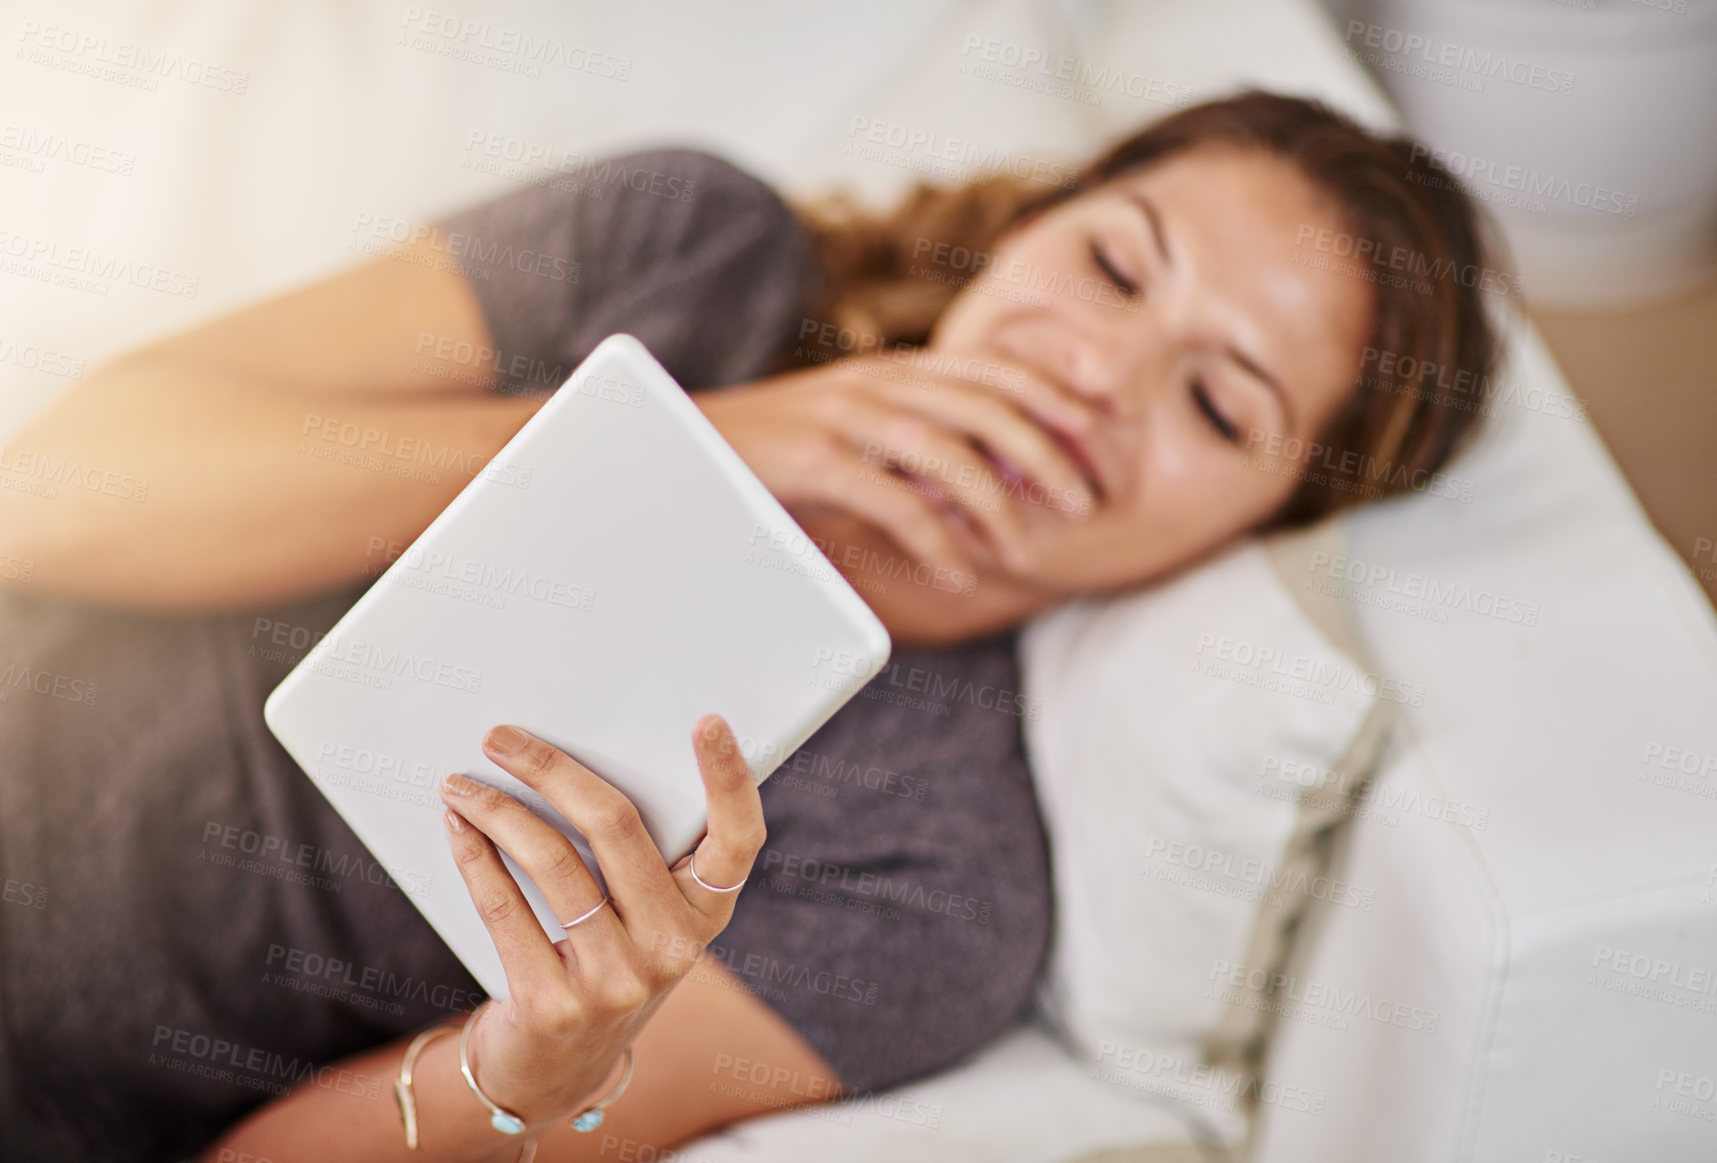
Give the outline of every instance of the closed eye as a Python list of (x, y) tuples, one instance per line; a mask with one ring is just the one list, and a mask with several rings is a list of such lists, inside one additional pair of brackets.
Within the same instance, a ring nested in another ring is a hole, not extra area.
[(1239, 444), (1239, 430), (1216, 408), (1202, 379), (1194, 379), (1192, 386), (1192, 393), (1199, 408), (1223, 437), (1231, 443)]
[(1129, 298), (1137, 294), (1140, 288), (1138, 283), (1122, 274), (1095, 237), (1090, 240), (1090, 252), (1094, 263), (1104, 276)]

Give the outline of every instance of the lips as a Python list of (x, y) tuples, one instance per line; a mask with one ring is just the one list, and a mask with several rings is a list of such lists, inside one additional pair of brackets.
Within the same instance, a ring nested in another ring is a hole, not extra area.
[(1076, 435), (1057, 428), (1051, 424), (1039, 420), (1040, 426), (1060, 446), (1080, 470), (1093, 493), (1096, 503), (1101, 504), (1106, 500), (1108, 493), (1104, 478), (1087, 443)]
[[(1102, 504), (1110, 493), (1106, 479), (1088, 443), (1077, 435), (1060, 428), (1042, 417), (1027, 413), (1033, 421), (1072, 461), (1093, 495), (1094, 503)], [(1027, 474), (1010, 463), (986, 449), (984, 453), (1010, 483), (1028, 480)]]
[[(1075, 464), (1092, 492), (1096, 503), (1102, 504), (1111, 493), (1110, 483), (1090, 445), (1084, 438), (1059, 426), (1052, 420), (1027, 407), (1024, 413), (1039, 426)], [(995, 353), (1005, 361), (1011, 363), (1053, 383), (1063, 382), (1063, 378), (1045, 370), (1040, 362), (1023, 353), (1015, 346), (1010, 337), (1005, 337), (994, 346)]]
[[(1095, 504), (1101, 504), (1107, 495), (1103, 479), (1087, 445), (1075, 435), (1063, 431), (1037, 417), (1033, 417), (1034, 421), (1074, 463), (1092, 493)], [(987, 446), (980, 444), (979, 451), (1007, 487), (1033, 483), (1035, 478)]]

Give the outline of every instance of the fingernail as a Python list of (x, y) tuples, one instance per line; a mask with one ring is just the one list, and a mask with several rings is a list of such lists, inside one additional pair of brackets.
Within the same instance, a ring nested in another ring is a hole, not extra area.
[(456, 773), (451, 773), (446, 776), (443, 785), (444, 789), (451, 794), (465, 796), (476, 790), (478, 786), (475, 781)]
[(454, 832), (463, 832), (465, 824), (461, 816), (451, 808), (447, 806), (444, 810), (444, 821), (449, 829)]
[(509, 755), (519, 750), (527, 741), (525, 735), (514, 727), (502, 725), (491, 729), (485, 737), (485, 747), (492, 752), (503, 755)]

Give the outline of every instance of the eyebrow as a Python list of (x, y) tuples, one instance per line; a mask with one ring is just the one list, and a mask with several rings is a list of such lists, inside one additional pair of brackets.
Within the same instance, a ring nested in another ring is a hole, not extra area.
[[(1274, 393), (1283, 412), (1289, 433), (1295, 428), (1293, 409), (1288, 395), (1280, 382), (1252, 357), (1230, 343), (1224, 347), (1224, 353), (1266, 386)], [(1165, 264), (1172, 269), (1174, 263), (1160, 213), (1152, 200), (1141, 191), (1130, 189), (1124, 192), (1126, 197), (1142, 211), (1148, 223), (1152, 236)]]

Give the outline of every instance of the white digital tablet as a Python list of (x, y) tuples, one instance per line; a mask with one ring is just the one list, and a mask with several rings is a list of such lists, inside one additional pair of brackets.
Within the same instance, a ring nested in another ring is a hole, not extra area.
[[(708, 711), (726, 716), (760, 782), (884, 666), (892, 644), (879, 620), (639, 341), (620, 334), (605, 340), (274, 690), (264, 712), (274, 734), (491, 996), (507, 995), (502, 965), (453, 861), (441, 822), (440, 780), (454, 770), (506, 790), (570, 838), (601, 879), (588, 844), (560, 812), (482, 755), (481, 737), (496, 724), (517, 723), (567, 752), (630, 795), (667, 862), (692, 849), (705, 828), (704, 794), (690, 739), (694, 722)], [(540, 891), (508, 857), (508, 866), (553, 939), (565, 934)]]

